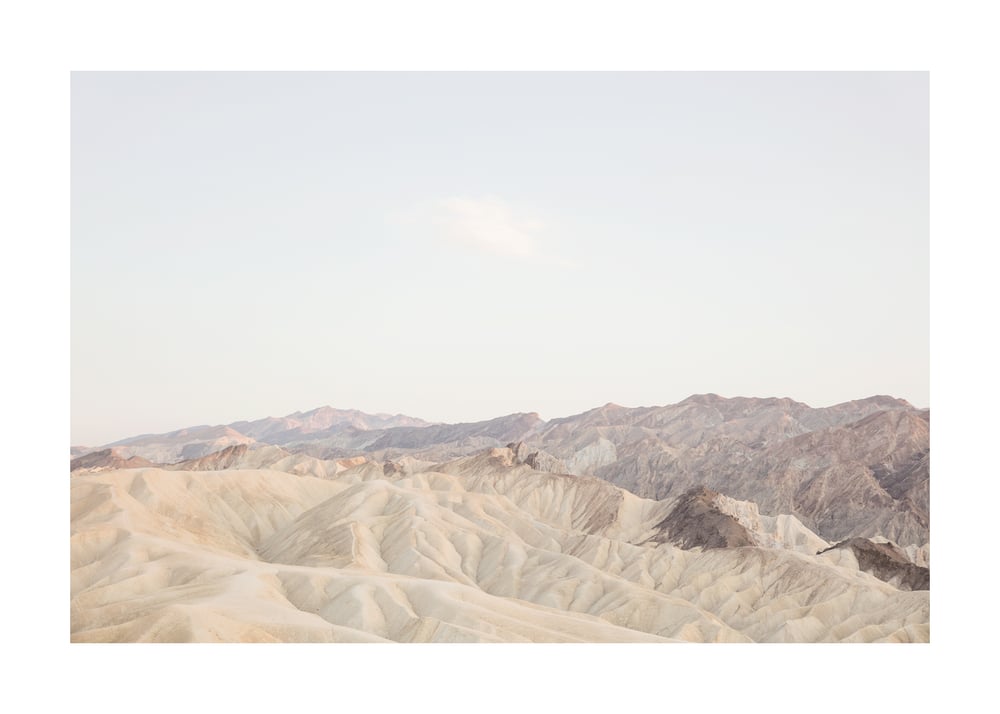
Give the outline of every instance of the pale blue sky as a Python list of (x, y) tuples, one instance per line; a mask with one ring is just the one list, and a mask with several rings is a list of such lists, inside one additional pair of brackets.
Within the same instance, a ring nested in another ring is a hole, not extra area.
[(72, 84), (71, 406), (73, 443), (96, 445), (138, 433), (288, 413), (325, 404), (447, 421), (477, 420), (515, 411), (536, 411), (551, 419), (612, 401), (631, 406), (671, 403), (698, 391), (733, 396), (787, 396), (820, 406), (879, 393), (928, 406), (928, 82), (926, 73), (798, 73), (281, 74), (74, 74)]

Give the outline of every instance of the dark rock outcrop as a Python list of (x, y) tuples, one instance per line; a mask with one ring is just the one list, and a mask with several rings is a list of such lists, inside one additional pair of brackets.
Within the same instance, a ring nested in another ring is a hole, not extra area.
[(685, 549), (700, 547), (706, 549), (742, 547), (755, 545), (752, 537), (745, 527), (730, 515), (723, 512), (715, 505), (715, 500), (720, 494), (703, 486), (699, 486), (689, 490), (680, 497), (668, 515), (655, 526), (658, 533), (648, 540), (656, 543), (669, 542)]
[(841, 542), (821, 552), (826, 552), (837, 549), (847, 549), (854, 553), (860, 569), (873, 575), (881, 580), (889, 582), (902, 590), (930, 590), (929, 568), (919, 566), (911, 562), (899, 547), (891, 543), (878, 543), (865, 538), (856, 537)]

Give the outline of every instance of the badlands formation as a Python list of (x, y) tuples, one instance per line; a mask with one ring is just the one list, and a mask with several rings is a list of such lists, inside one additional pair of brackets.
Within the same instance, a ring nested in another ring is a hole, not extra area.
[(71, 640), (75, 642), (280, 641), (309, 642), (826, 642), (929, 642), (929, 412), (883, 396), (818, 410), (790, 400), (732, 399), (703, 394), (668, 407), (628, 409), (611, 405), (547, 423), (530, 413), (473, 424), (435, 425), (407, 417), (323, 409), (283, 417), (143, 436), (96, 448), (73, 447), (71, 466)]

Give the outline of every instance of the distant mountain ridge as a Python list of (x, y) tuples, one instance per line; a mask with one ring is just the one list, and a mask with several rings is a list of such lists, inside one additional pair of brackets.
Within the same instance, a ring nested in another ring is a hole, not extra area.
[(929, 543), (929, 410), (919, 410), (903, 399), (880, 395), (817, 409), (788, 398), (725, 398), (715, 394), (698, 394), (672, 405), (630, 408), (611, 403), (574, 415), (545, 421), (536, 413), (518, 413), (474, 423), (434, 424), (403, 415), (376, 414), (322, 407), (306, 412), (217, 426), (198, 426), (158, 435), (142, 435), (113, 443), (116, 459), (142, 458), (161, 465), (196, 460), (238, 444), (250, 449), (279, 446), (289, 453), (321, 460), (364, 459), (378, 463), (410, 461), (440, 463), (515, 444), (537, 469), (600, 478), (646, 499), (674, 498), (698, 486), (759, 505), (764, 513), (791, 513), (808, 528), (831, 542), (853, 537), (885, 537), (904, 546), (923, 547)]
[(279, 445), (294, 442), (298, 440), (308, 441), (326, 438), (344, 430), (368, 431), (400, 427), (427, 427), (433, 424), (420, 419), (399, 414), (368, 414), (354, 409), (340, 410), (327, 406), (323, 406), (307, 412), (296, 412), (282, 418), (269, 417), (261, 420), (233, 422), (229, 427), (259, 441)]
[(271, 417), (250, 421), (243, 420), (224, 425), (197, 425), (159, 434), (143, 434), (119, 440), (94, 449), (71, 447), (71, 455), (77, 457), (102, 449), (115, 448), (116, 452), (125, 456), (138, 456), (154, 462), (166, 464), (203, 457), (222, 449), (239, 444), (253, 445), (258, 444), (280, 445), (335, 440), (342, 435), (352, 435), (399, 427), (425, 427), (435, 425), (431, 422), (399, 414), (368, 414), (354, 409), (342, 410), (324, 406), (305, 412), (298, 412), (282, 417)]

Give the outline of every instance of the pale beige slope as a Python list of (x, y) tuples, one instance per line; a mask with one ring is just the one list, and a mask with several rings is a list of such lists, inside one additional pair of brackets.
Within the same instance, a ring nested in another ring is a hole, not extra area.
[(293, 566), (221, 556), (202, 550), (188, 550), (141, 535), (116, 545), (114, 554), (140, 567), (140, 573), (127, 575), (104, 587), (93, 587), (73, 598), (71, 623), (73, 641), (217, 641), (240, 642), (275, 641), (320, 642), (391, 641), (551, 641), (555, 642), (654, 641), (661, 639), (636, 631), (618, 628), (595, 618), (572, 616), (529, 603), (493, 597), (472, 588), (454, 583), (331, 568)]
[(540, 605), (574, 614), (598, 616), (610, 623), (669, 638), (692, 625), (699, 640), (743, 641), (745, 637), (690, 603), (605, 572), (563, 552), (565, 532), (535, 520), (503, 496), (418, 489), (378, 480), (358, 484), (310, 511), (263, 544), (262, 555), (271, 562), (294, 563), (409, 576), (413, 578), (461, 584), (492, 595)]
[[(592, 480), (521, 472), (515, 469), (491, 478), (487, 473), (468, 479), (440, 474), (422, 474), (390, 484), (380, 480), (360, 484), (274, 536), (268, 547), (291, 559), (335, 557), (337, 564), (410, 573), (422, 577), (473, 581), (477, 586), (495, 594), (538, 602), (560, 609), (598, 614), (610, 621), (672, 637), (698, 640), (739, 639), (733, 632), (758, 640), (836, 640), (854, 636), (854, 630), (833, 627), (852, 616), (857, 629), (869, 627), (863, 638), (927, 639), (927, 593), (906, 595), (856, 569), (829, 569), (813, 558), (798, 554), (752, 548), (704, 553), (680, 550), (671, 546), (644, 547), (586, 532), (571, 525), (592, 523), (585, 506), (599, 499), (581, 497)], [(642, 514), (645, 504), (648, 516), (661, 504), (641, 502), (618, 513)], [(471, 488), (492, 492), (496, 496), (458, 495), (463, 480)], [(626, 527), (611, 522), (596, 529), (608, 532), (628, 532)], [(296, 534), (294, 552), (282, 551), (292, 532)], [(641, 533), (647, 528), (633, 524), (632, 533)], [(602, 489), (608, 485), (595, 479), (594, 485)]]
[(715, 505), (721, 511), (730, 515), (745, 527), (756, 545), (769, 548), (783, 548), (814, 555), (832, 545), (808, 529), (794, 515), (782, 514), (775, 516), (760, 515), (758, 504), (752, 502), (737, 500), (721, 494), (715, 498)]
[(72, 636), (74, 640), (256, 640), (337, 641), (383, 639), (402, 641), (626, 641), (676, 639), (700, 641), (886, 639), (927, 640), (927, 593), (902, 593), (862, 572), (795, 553), (752, 548), (702, 553), (640, 543), (665, 504), (639, 499), (599, 480), (562, 477), (502, 465), (493, 460), (450, 466), (459, 473), (383, 474), (377, 465), (364, 464), (325, 480), (270, 471), (175, 472), (149, 469), (80, 476), (73, 478), (73, 523)]
[[(386, 479), (398, 483), (428, 489), (445, 489), (503, 495), (537, 519), (565, 530), (580, 530), (634, 543), (646, 542), (656, 531), (656, 526), (673, 508), (676, 499), (661, 501), (640, 498), (601, 479), (535, 471), (519, 462), (510, 448), (493, 448), (478, 455), (435, 466), (433, 471), (405, 474), (385, 474), (377, 464), (368, 463), (342, 474), (342, 480)], [(716, 500), (719, 508), (734, 517), (752, 533), (755, 543), (764, 547), (784, 548), (814, 554), (832, 545), (807, 529), (796, 517), (787, 515), (769, 516), (760, 514), (756, 504), (719, 495)], [(443, 477), (445, 473), (456, 477), (449, 480)]]
[(662, 638), (619, 627), (585, 614), (569, 615), (531, 603), (494, 597), (461, 583), (400, 576), (385, 572), (260, 561), (257, 547), (283, 523), (291, 523), (307, 507), (349, 487), (345, 484), (268, 471), (234, 471), (191, 473), (145, 469), (79, 477), (73, 481), (72, 592), (71, 637), (76, 641), (364, 641), (384, 639), (430, 641), (655, 641)]

